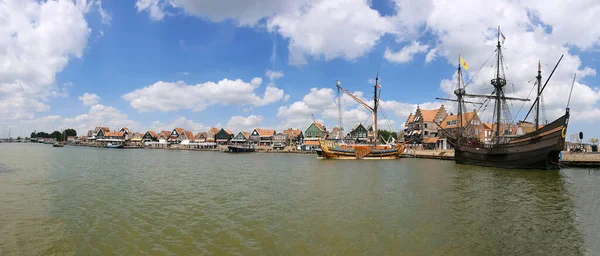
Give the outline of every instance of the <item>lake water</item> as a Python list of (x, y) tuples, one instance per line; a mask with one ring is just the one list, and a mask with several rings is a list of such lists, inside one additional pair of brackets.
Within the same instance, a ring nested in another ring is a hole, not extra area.
[(557, 171), (517, 171), (457, 165), (450, 161), (411, 159), (376, 161), (353, 161), (317, 160), (314, 155), (278, 154), (228, 154), (224, 153), (139, 149), (133, 150), (75, 147), (53, 148), (49, 145), (0, 143), (0, 255), (204, 255), (208, 254), (271, 255), (592, 255), (600, 253), (600, 170), (568, 169)]

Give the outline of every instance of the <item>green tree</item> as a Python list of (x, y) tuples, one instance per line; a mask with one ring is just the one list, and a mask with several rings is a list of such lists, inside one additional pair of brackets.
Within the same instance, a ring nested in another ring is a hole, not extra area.
[(599, 140), (598, 138), (591, 138), (590, 141), (593, 145), (598, 145), (596, 144), (600, 141)]
[(49, 138), (51, 137), (50, 134), (49, 134), (45, 132), (38, 132), (36, 135), (36, 137), (41, 138)]
[(35, 131), (31, 133), (30, 137), (32, 138), (36, 138), (37, 136), (36, 132)]
[(51, 137), (55, 139), (57, 141), (62, 141), (62, 133), (59, 131), (54, 131), (51, 135)]
[(19, 136), (18, 135), (17, 140), (21, 140), (21, 137)]
[(68, 128), (70, 129), (66, 129), (65, 128), (64, 133), (66, 137), (71, 136), (77, 136), (77, 134), (76, 130), (72, 129)]

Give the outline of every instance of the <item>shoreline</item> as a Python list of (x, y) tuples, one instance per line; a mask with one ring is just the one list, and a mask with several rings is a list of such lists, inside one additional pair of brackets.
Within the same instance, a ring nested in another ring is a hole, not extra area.
[[(600, 152), (574, 153), (563, 151), (563, 158), (560, 162), (560, 166), (580, 168), (600, 168)], [(408, 152), (401, 155), (400, 158), (413, 158), (428, 159), (450, 161), (454, 161), (454, 154), (453, 150), (409, 150)], [(121, 149), (153, 149), (172, 150), (201, 151), (210, 151), (228, 153), (227, 146), (219, 146), (216, 148), (182, 148), (135, 146), (127, 146)], [(293, 149), (275, 150), (263, 146), (257, 147), (255, 152), (244, 153), (247, 154), (258, 153), (277, 154), (316, 154), (315, 151), (301, 151)], [(70, 144), (68, 143), (67, 146), (105, 148), (100, 145)], [(22, 142), (9, 142), (8, 144), (19, 143), (38, 144), (40, 143)], [(239, 153), (231, 153), (234, 154), (241, 154)]]

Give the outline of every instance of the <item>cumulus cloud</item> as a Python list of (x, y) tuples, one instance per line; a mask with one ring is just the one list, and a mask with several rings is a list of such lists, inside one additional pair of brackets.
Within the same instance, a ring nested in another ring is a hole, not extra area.
[(249, 83), (239, 79), (234, 80), (226, 79), (216, 82), (208, 82), (201, 84), (189, 85), (182, 81), (174, 82), (166, 82), (160, 81), (146, 87), (135, 90), (121, 96), (124, 100), (129, 101), (131, 106), (139, 111), (145, 112), (152, 111), (161, 111), (165, 112), (183, 109), (189, 109), (195, 111), (199, 111), (203, 110), (209, 106), (217, 104), (228, 105), (251, 106), (264, 106), (279, 101), (285, 97), (284, 92), (273, 84), (268, 85), (262, 97), (258, 96), (255, 91), (262, 83), (261, 77), (255, 77)]
[(32, 118), (36, 112), (49, 110), (48, 98), (63, 96), (67, 93), (55, 84), (55, 75), (64, 69), (70, 58), (78, 58), (82, 57), (90, 33), (90, 29), (84, 17), (86, 10), (82, 4), (77, 4), (72, 1), (28, 1), (7, 1), (0, 5), (0, 16), (4, 20), (0, 24), (0, 54), (0, 105), (3, 112), (8, 111), (0, 116), (0, 120), (11, 120), (25, 118)]
[(399, 63), (405, 63), (410, 62), (415, 54), (427, 52), (430, 46), (421, 44), (417, 41), (413, 41), (411, 44), (404, 47), (398, 52), (393, 52), (387, 47), (383, 57), (390, 62)]
[(90, 105), (95, 105), (100, 101), (100, 97), (97, 95), (95, 94), (85, 93), (77, 98), (85, 105), (92, 106)]
[[(146, 130), (152, 130), (156, 132), (159, 132), (163, 130), (167, 130), (170, 131), (175, 128), (178, 127), (194, 132), (194, 133), (208, 131), (211, 127), (199, 122), (194, 121), (182, 116), (180, 116), (175, 119), (167, 123), (160, 121), (154, 121)], [(216, 127), (220, 127), (221, 125), (217, 123)]]
[(263, 117), (259, 115), (251, 115), (247, 117), (239, 116), (233, 116), (228, 122), (226, 127), (231, 130), (231, 131), (236, 133), (240, 131), (242, 131), (251, 132), (254, 128), (259, 127), (262, 121), (263, 121)]

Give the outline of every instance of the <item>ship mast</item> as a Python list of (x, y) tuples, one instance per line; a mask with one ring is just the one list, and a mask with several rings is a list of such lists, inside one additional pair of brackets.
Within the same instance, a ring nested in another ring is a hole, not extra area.
[(464, 94), (464, 90), (461, 87), (461, 78), (462, 74), (461, 69), (460, 56), (459, 54), (458, 73), (458, 88), (455, 92), (456, 97), (457, 95), (458, 110), (457, 117), (459, 120), (459, 126), (457, 139), (458, 141), (461, 136), (462, 138), (463, 130), (463, 121), (462, 114), (463, 116), (463, 111), (462, 107), (463, 103), (462, 95)]
[(374, 125), (374, 148), (377, 148), (378, 140), (378, 128), (377, 119), (378, 99), (377, 90), (378, 86), (378, 73), (377, 71), (376, 81), (374, 87), (374, 105), (373, 109)]
[(498, 29), (497, 54), (497, 63), (496, 78), (492, 80), (492, 84), (495, 88), (496, 93), (495, 97), (496, 115), (496, 132), (495, 130), (496, 143), (499, 144), (500, 142), (501, 114), (502, 106), (503, 88), (506, 84), (506, 80), (503, 78), (501, 78), (500, 69), (501, 50), (500, 37), (500, 28), (498, 25)]
[(538, 75), (536, 76), (537, 80), (537, 87), (536, 108), (535, 127), (535, 131), (537, 132), (539, 128), (539, 116), (540, 106), (540, 102), (541, 90), (540, 92), (541, 86), (541, 77), (542, 79), (541, 72), (541, 62), (538, 62)]

